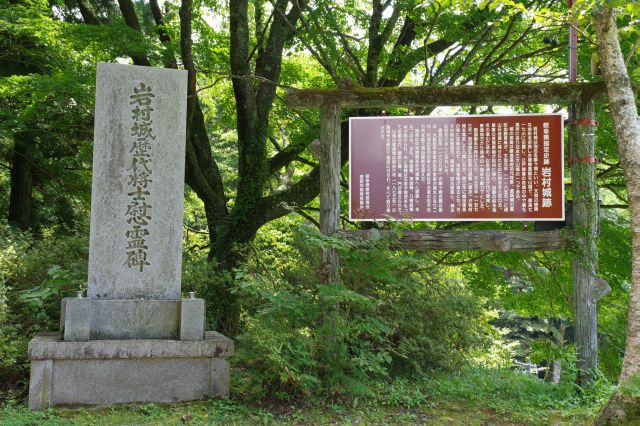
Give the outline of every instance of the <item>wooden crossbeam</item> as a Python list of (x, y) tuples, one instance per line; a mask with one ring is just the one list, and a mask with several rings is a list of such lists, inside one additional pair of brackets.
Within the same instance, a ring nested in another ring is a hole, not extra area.
[(464, 231), (438, 230), (406, 231), (401, 232), (386, 230), (369, 229), (353, 231), (345, 230), (338, 231), (337, 236), (354, 241), (375, 241), (387, 237), (391, 242), (391, 248), (405, 250), (416, 250), (427, 251), (431, 250), (458, 251), (468, 250), (477, 251), (496, 251), (500, 252), (515, 251), (521, 252), (526, 251), (546, 251), (567, 249), (569, 242), (561, 231), (542, 231), (538, 232), (509, 230), (468, 230)]
[(286, 92), (285, 103), (292, 108), (319, 108), (327, 102), (337, 104), (341, 107), (366, 108), (413, 107), (506, 105), (557, 104), (569, 104), (581, 98), (602, 99), (606, 98), (606, 89), (603, 82), (590, 82), (586, 83), (544, 83), (509, 85), (476, 85), (433, 87), (429, 86), (382, 88), (365, 88), (357, 86), (337, 89), (291, 89)]

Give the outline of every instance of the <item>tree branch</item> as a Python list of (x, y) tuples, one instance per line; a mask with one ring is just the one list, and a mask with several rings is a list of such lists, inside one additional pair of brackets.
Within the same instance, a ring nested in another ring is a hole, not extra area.
[(640, 45), (640, 34), (639, 34), (632, 46), (625, 60), (625, 65), (629, 66), (628, 65), (631, 60), (636, 54), (637, 49)]
[(150, 8), (155, 21), (159, 39), (167, 48), (165, 62), (165, 67), (170, 68), (177, 69), (177, 64), (174, 51), (173, 51), (171, 43), (171, 38), (165, 27), (163, 15), (159, 5), (158, 0), (150, 0)]
[[(301, 35), (300, 40), (310, 52), (318, 62), (327, 72), (332, 78), (335, 83), (338, 84), (340, 80), (335, 70), (331, 64), (321, 44), (315, 39), (316, 44), (315, 48), (306, 40)], [(282, 10), (276, 7), (272, 0), (270, 0), (275, 9), (284, 19), (284, 21), (291, 31), (295, 31), (296, 29), (295, 24), (290, 21)], [(313, 37), (313, 33), (308, 26), (305, 20), (301, 19), (301, 22), (309, 34)]]
[[(126, 24), (131, 28), (141, 33), (141, 28), (138, 19), (133, 2), (130, 0), (118, 0), (119, 7)], [(136, 54), (131, 55), (133, 61), (135, 65), (148, 66), (152, 66), (146, 57), (147, 56)]]
[(596, 178), (602, 178), (617, 170), (620, 170), (621, 162), (619, 161), (606, 169), (597, 173)]
[[(273, 6), (282, 13), (275, 14), (270, 29), (264, 53), (256, 59), (256, 76), (275, 82), (279, 82), (282, 62), (282, 58), (285, 42), (293, 35), (298, 19), (301, 18), (302, 8), (297, 0), (289, 13), (285, 15), (283, 10), (286, 6), (289, 0), (280, 0)], [(256, 94), (256, 103), (258, 115), (262, 119), (266, 120), (272, 104), (276, 88), (272, 85), (260, 84)], [(292, 28), (287, 26), (285, 21), (291, 24)]]
[(96, 14), (94, 5), (92, 4), (91, 0), (77, 0), (78, 7), (85, 23), (92, 25), (99, 25), (100, 22)]
[(464, 72), (468, 67), (470, 65), (471, 61), (484, 43), (486, 39), (491, 33), (494, 27), (492, 26), (487, 26), (487, 28), (483, 31), (481, 35), (475, 43), (470, 52), (466, 56), (463, 62), (460, 67), (456, 70), (452, 74), (447, 83), (447, 85), (452, 85)]
[(306, 213), (301, 209), (296, 209), (295, 212), (303, 217), (310, 222), (319, 229), (320, 229), (320, 223), (310, 215)]
[(368, 35), (368, 45), (365, 76), (364, 87), (375, 87), (377, 78), (379, 63), (379, 59), (380, 53), (384, 45), (380, 36), (379, 31), (382, 18), (383, 8), (381, 0), (373, 0), (372, 5), (372, 12), (369, 20)]
[[(260, 226), (272, 220), (276, 219), (289, 213), (292, 207), (302, 207), (317, 197), (320, 189), (319, 184), (319, 167), (314, 167), (310, 172), (286, 190), (263, 197), (260, 201), (258, 211), (261, 215), (256, 221)], [(348, 122), (341, 123), (341, 165), (345, 165), (349, 157), (348, 152)]]

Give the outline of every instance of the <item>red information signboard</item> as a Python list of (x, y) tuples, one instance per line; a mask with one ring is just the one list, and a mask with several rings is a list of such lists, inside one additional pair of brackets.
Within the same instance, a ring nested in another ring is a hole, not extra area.
[(563, 120), (561, 114), (524, 114), (520, 115), (491, 115), (432, 117), (367, 117), (350, 119), (350, 219), (355, 220), (536, 220), (564, 220), (564, 203)]

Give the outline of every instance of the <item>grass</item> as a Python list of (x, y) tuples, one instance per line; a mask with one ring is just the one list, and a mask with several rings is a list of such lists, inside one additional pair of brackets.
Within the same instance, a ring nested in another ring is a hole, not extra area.
[(535, 378), (508, 371), (474, 369), (445, 374), (441, 373), (415, 379), (371, 384), (369, 395), (357, 397), (321, 397), (287, 400), (247, 395), (237, 388), (229, 400), (212, 400), (168, 405), (148, 404), (132, 404), (100, 409), (71, 409), (59, 408), (30, 412), (23, 403), (10, 400), (0, 407), (0, 426), (45, 425), (210, 425), (394, 425), (576, 425), (589, 424), (608, 396), (614, 388), (602, 383), (587, 392), (579, 392), (574, 385), (552, 385)]

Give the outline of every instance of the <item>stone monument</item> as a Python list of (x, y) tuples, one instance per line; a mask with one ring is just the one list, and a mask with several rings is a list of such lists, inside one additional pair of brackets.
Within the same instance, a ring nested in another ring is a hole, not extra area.
[(61, 333), (42, 333), (31, 341), (28, 348), (31, 365), (29, 408), (36, 409), (54, 405), (106, 405), (135, 402), (173, 402), (229, 395), (229, 364), (227, 359), (234, 351), (233, 341), (216, 332), (204, 330), (205, 303), (190, 293), (188, 298), (181, 298), (181, 264), (187, 88), (187, 71), (126, 65), (99, 63), (97, 70), (90, 239), (88, 295), (62, 299)]

